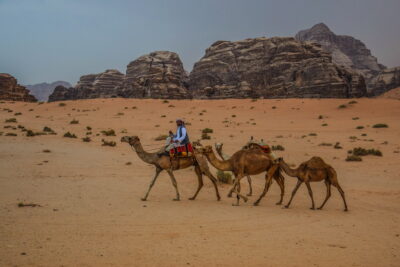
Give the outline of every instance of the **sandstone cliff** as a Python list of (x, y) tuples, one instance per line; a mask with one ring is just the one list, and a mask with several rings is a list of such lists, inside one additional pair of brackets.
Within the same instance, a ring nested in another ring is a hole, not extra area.
[(16, 79), (12, 76), (8, 74), (4, 73), (0, 73), (0, 100), (19, 101), (32, 102), (36, 102), (37, 100), (34, 96), (29, 94), (29, 89), (28, 91), (25, 87), (18, 84)]
[(373, 78), (386, 67), (378, 63), (376, 57), (372, 56), (370, 51), (363, 42), (350, 36), (341, 35), (337, 35), (330, 30), (325, 24), (319, 23), (309, 29), (300, 31), (296, 34), (295, 38), (300, 41), (314, 41), (322, 45), (325, 50), (332, 53), (332, 59), (334, 63), (353, 69), (360, 73), (365, 77), (367, 85), (369, 89), (373, 89)]
[(383, 70), (379, 75), (375, 76), (377, 77), (373, 80), (373, 88), (370, 93), (372, 96), (376, 96), (384, 93), (394, 88), (400, 87), (400, 67), (397, 67), (393, 68)]
[(275, 98), (298, 97), (336, 97), (340, 98), (365, 96), (366, 92), (363, 76), (332, 63), (331, 54), (323, 50), (320, 45), (307, 42), (301, 42), (289, 37), (275, 37), (273, 38), (262, 38), (248, 39), (236, 42), (224, 41), (217, 41), (207, 49), (204, 57), (196, 63), (189, 77), (189, 88), (195, 98), (237, 98), (256, 97)]
[(67, 82), (63, 81), (55, 81), (57, 82), (47, 83), (46, 82), (32, 85), (25, 85), (26, 88), (40, 101), (47, 101), (49, 96), (54, 90), (56, 87), (61, 85), (65, 87), (72, 87), (70, 86), (72, 85)]

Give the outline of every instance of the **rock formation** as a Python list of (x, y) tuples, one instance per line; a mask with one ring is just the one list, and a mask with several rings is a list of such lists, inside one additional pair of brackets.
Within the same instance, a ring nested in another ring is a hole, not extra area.
[(275, 98), (298, 97), (326, 97), (331, 98), (360, 97), (366, 94), (365, 82), (363, 76), (332, 63), (331, 54), (323, 50), (320, 45), (307, 42), (301, 42), (289, 37), (275, 37), (273, 38), (262, 38), (248, 39), (236, 42), (224, 41), (217, 41), (207, 49), (204, 57), (196, 63), (189, 77), (189, 89), (195, 98), (237, 98), (256, 97)]
[(47, 82), (31, 85), (25, 85), (26, 88), (40, 101), (47, 101), (49, 96), (54, 90), (57, 86), (63, 86), (68, 88), (72, 86), (68, 82), (62, 81), (55, 81), (57, 82), (49, 83), (45, 83)]
[(54, 91), (49, 97), (49, 102), (55, 101), (66, 100), (79, 99), (102, 98), (118, 97), (118, 89), (122, 84), (125, 75), (116, 70), (111, 69), (99, 74), (92, 74), (81, 76), (76, 86), (71, 88), (67, 88), (64, 86), (57, 86)]
[(376, 57), (372, 56), (370, 50), (366, 47), (364, 43), (350, 36), (341, 35), (337, 35), (330, 30), (325, 24), (319, 23), (309, 29), (300, 31), (296, 34), (295, 38), (300, 41), (314, 41), (322, 45), (325, 50), (332, 53), (332, 58), (333, 62), (355, 70), (363, 75), (369, 89), (373, 89), (373, 78), (386, 67), (378, 63)]
[(373, 79), (373, 88), (370, 93), (371, 96), (376, 96), (384, 93), (394, 88), (400, 87), (400, 67), (396, 67), (394, 68), (387, 69), (383, 70), (377, 77)]
[(19, 101), (32, 102), (36, 102), (37, 100), (34, 96), (29, 94), (29, 90), (28, 90), (23, 86), (17, 84), (17, 80), (12, 76), (8, 74), (4, 73), (0, 73), (0, 100)]
[(187, 81), (187, 74), (184, 69), (181, 61), (178, 55), (175, 53), (167, 51), (157, 51), (152, 53), (142, 56), (128, 64), (124, 83), (122, 87), (119, 91), (119, 95), (124, 97), (145, 98), (166, 98), (177, 99), (188, 98)]

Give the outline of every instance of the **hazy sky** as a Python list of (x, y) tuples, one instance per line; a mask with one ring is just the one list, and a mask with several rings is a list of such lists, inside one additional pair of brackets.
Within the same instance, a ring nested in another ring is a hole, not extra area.
[(400, 0), (278, 0), (274, 1), (248, 0), (145, 0), (141, 1), (115, 0), (0, 0), (0, 71), (12, 74), (23, 84), (28, 84), (64, 80), (75, 84), (81, 75), (101, 72), (106, 69), (115, 68), (125, 73), (127, 64), (138, 57), (156, 50), (167, 50), (177, 52), (189, 72), (194, 63), (204, 55), (204, 50), (216, 40), (238, 40), (246, 38), (265, 36), (294, 36), (298, 31), (323, 21), (337, 34), (344, 34), (354, 36), (365, 43), (380, 62), (390, 67), (400, 65), (400, 22), (398, 13), (400, 9)]

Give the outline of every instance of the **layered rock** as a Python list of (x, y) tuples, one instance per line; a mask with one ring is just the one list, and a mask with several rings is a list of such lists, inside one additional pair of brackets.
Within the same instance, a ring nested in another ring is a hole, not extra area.
[(374, 96), (380, 95), (394, 88), (400, 87), (400, 67), (396, 67), (394, 68), (386, 69), (381, 72), (373, 81), (373, 88), (370, 93), (373, 97)]
[(25, 85), (26, 88), (40, 101), (47, 101), (49, 96), (54, 90), (57, 86), (63, 86), (68, 88), (72, 86), (68, 82), (62, 81), (55, 81), (57, 82), (49, 83), (45, 83), (47, 82), (31, 85)]
[(158, 51), (142, 56), (128, 64), (126, 74), (125, 80), (118, 94), (124, 97), (143, 98), (163, 98), (180, 99), (188, 97), (187, 82), (187, 74), (179, 57), (176, 53), (165, 51)]
[(324, 49), (332, 54), (332, 58), (334, 63), (353, 69), (360, 73), (365, 77), (368, 88), (373, 88), (373, 78), (386, 67), (378, 63), (376, 57), (372, 56), (371, 52), (363, 42), (350, 36), (341, 35), (337, 35), (330, 30), (325, 24), (319, 23), (309, 29), (300, 31), (296, 34), (295, 38), (300, 41), (314, 41), (322, 45)]
[(120, 88), (122, 84), (124, 79), (124, 75), (117, 70), (110, 69), (102, 73), (96, 74), (92, 74), (81, 76), (80, 79), (75, 87), (67, 88), (64, 86), (60, 86), (56, 87), (53, 93), (49, 97), (49, 102), (54, 101), (80, 99), (105, 98), (118, 97), (118, 88)]
[(239, 98), (256, 97), (275, 98), (298, 97), (326, 97), (335, 98), (358, 97), (366, 95), (366, 89), (364, 79), (361, 75), (334, 64), (330, 53), (323, 50), (320, 45), (308, 42), (301, 42), (289, 37), (275, 37), (273, 38), (262, 38), (248, 39), (236, 42), (218, 41), (208, 48), (204, 57), (196, 63), (189, 77), (189, 88), (195, 98)]
[(12, 76), (8, 74), (4, 73), (0, 73), (0, 100), (19, 101), (32, 102), (36, 102), (37, 100), (34, 96), (30, 94), (28, 90), (25, 87), (18, 84), (16, 79)]

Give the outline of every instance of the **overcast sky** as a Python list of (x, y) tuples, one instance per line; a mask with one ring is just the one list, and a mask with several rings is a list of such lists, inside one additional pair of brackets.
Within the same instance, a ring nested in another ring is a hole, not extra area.
[(400, 9), (400, 0), (278, 0), (274, 1), (248, 0), (147, 0), (140, 1), (115, 0), (0, 0), (0, 72), (10, 73), (18, 79), (20, 84), (29, 84), (62, 80), (75, 84), (81, 75), (100, 72), (113, 68), (125, 73), (127, 64), (138, 57), (156, 50), (167, 50), (177, 52), (184, 64), (186, 70), (190, 71), (194, 63), (204, 55), (204, 50), (216, 40), (236, 40), (264, 36), (293, 36), (300, 30), (308, 28), (319, 22), (324, 22), (337, 34), (351, 35), (363, 41), (382, 64), (391, 67), (400, 65), (400, 22), (398, 13)]

